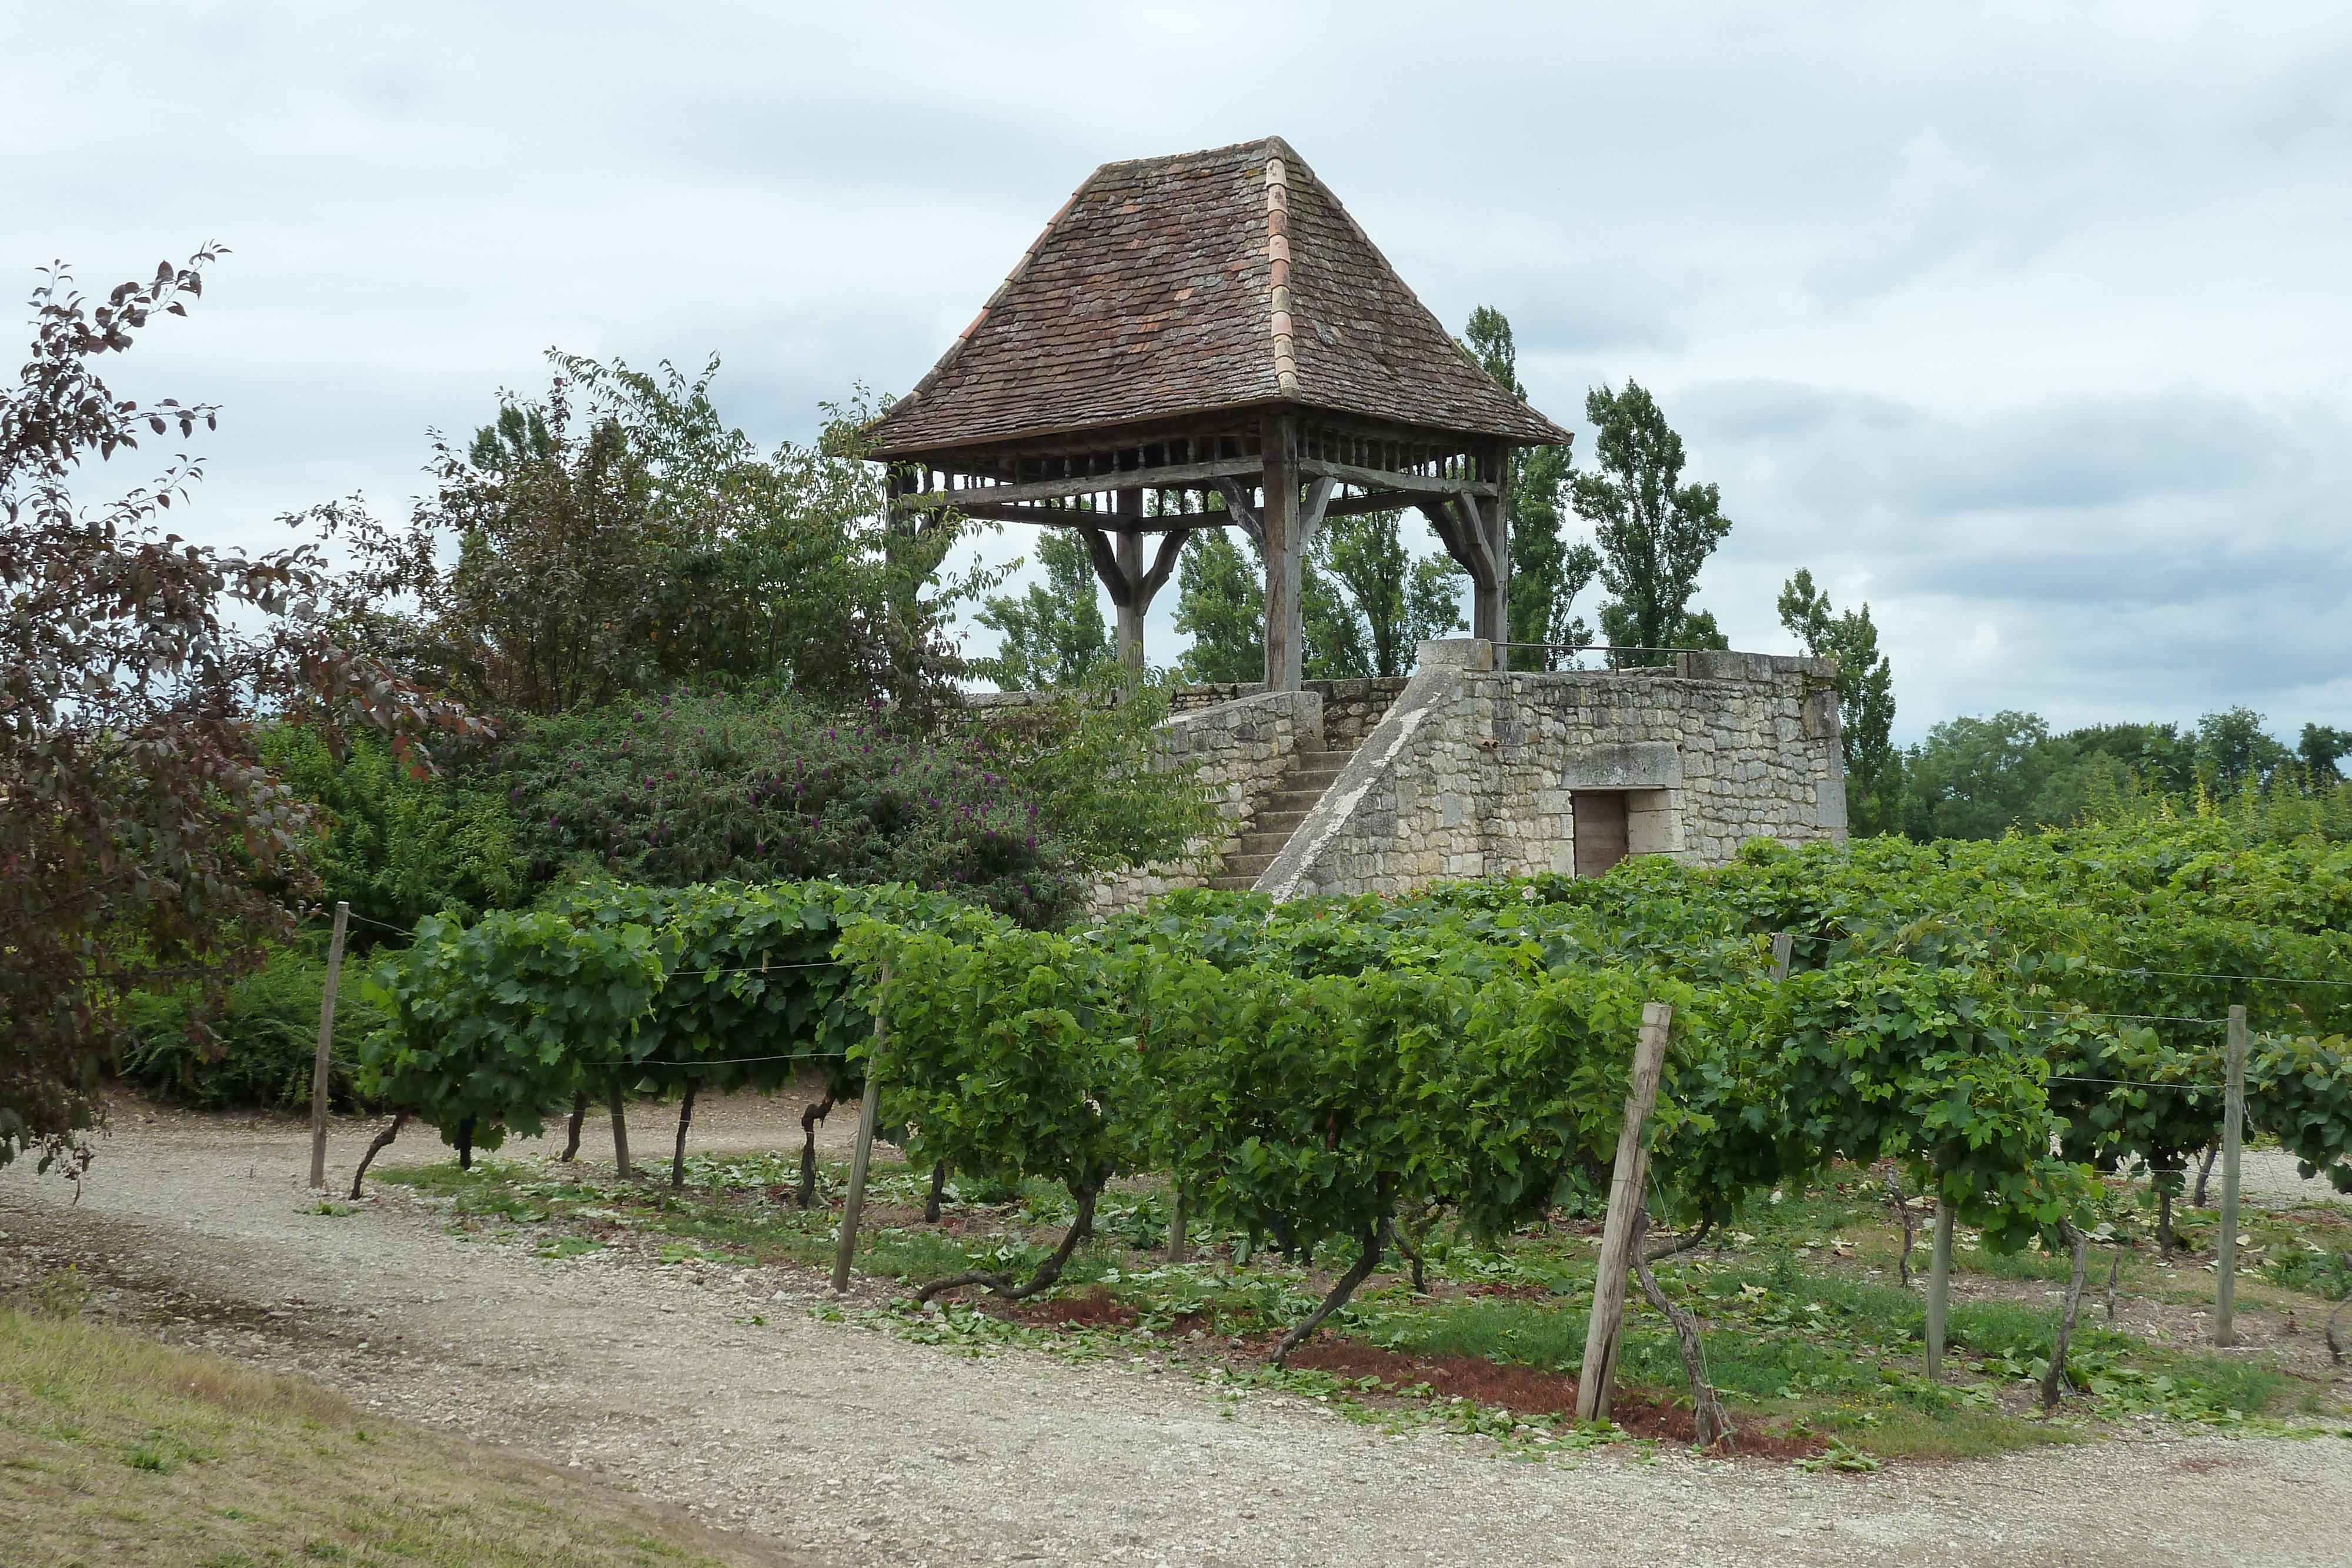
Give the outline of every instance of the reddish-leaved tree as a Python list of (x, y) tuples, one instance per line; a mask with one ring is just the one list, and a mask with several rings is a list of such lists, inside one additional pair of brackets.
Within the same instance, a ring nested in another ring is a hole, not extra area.
[(478, 729), (479, 722), (373, 658), (354, 652), (338, 632), (347, 602), (314, 544), (252, 558), (200, 548), (162, 529), (163, 516), (199, 476), (199, 463), (180, 455), (152, 483), (95, 505), (77, 500), (70, 483), (85, 466), (137, 448), (140, 438), (214, 427), (215, 408), (167, 400), (149, 407), (112, 395), (93, 367), (102, 355), (124, 351), (155, 312), (184, 315), (218, 247), (92, 301), (77, 292), (62, 267), (47, 270), (33, 294), (35, 336), (18, 383), (0, 395), (0, 1165), (38, 1149), (41, 1167), (84, 1168), (100, 1071), (115, 1040), (114, 1006), (124, 988), (149, 979), (202, 977), (217, 986), (257, 962), (266, 944), (289, 935), (310, 880), (302, 858), (315, 830), (307, 809), (262, 765), (254, 749), (257, 715), (300, 716), (339, 736), (353, 725), (394, 734), (418, 767), (425, 734)]

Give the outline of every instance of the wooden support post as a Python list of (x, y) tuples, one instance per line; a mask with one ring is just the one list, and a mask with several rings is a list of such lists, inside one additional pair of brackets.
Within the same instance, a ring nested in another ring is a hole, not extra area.
[[(1471, 634), (1499, 645), (1509, 641), (1508, 611), (1509, 570), (1507, 502), (1508, 449), (1497, 444), (1481, 448), (1476, 457), (1478, 479), (1496, 484), (1497, 494), (1475, 501), (1481, 546), (1488, 562), (1488, 573), (1475, 583)], [(1498, 663), (1497, 668), (1508, 667), (1507, 663)]]
[(1303, 629), (1300, 600), (1303, 563), (1295, 419), (1276, 413), (1262, 420), (1261, 439), (1265, 467), (1260, 514), (1265, 571), (1265, 686), (1269, 692), (1298, 691), (1303, 684)]
[(1785, 981), (1790, 972), (1793, 949), (1793, 933), (1783, 931), (1774, 935), (1771, 946), (1771, 979), (1776, 986)]
[(327, 1117), (330, 1099), (331, 1042), (340, 975), (350, 913), (347, 901), (336, 904), (324, 983), (313, 1076), (311, 1161), (309, 1186), (320, 1189), (326, 1186)]
[(1939, 1378), (1946, 1342), (1946, 1324), (1948, 1308), (1950, 1270), (1954, 1239), (1955, 1210), (1938, 1184), (1937, 1194), (1937, 1210), (1927, 1302), (1926, 1346), (1927, 1376), (1932, 1381)]
[(2244, 1103), (2244, 1071), (2247, 1050), (2246, 1018), (2244, 1006), (2231, 1006), (2228, 1014), (2226, 1095), (2222, 1151), (2222, 1184), (2214, 1334), (2216, 1346), (2234, 1345), (2234, 1297)]
[(1301, 512), (1300, 533), (1302, 555), (1307, 548), (1311, 546), (1328, 515), (1331, 500), (1339, 481), (1327, 477), (1319, 477), (1307, 486)]
[(1149, 601), (1139, 591), (1144, 576), (1141, 525), (1145, 493), (1139, 489), (1119, 490), (1116, 502), (1122, 525), (1116, 535), (1116, 563), (1128, 590), (1117, 601), (1117, 653), (1130, 685), (1139, 679), (1144, 667), (1143, 619)]
[(1185, 1195), (1181, 1180), (1171, 1179), (1171, 1219), (1167, 1249), (1167, 1261), (1171, 1264), (1186, 1262), (1188, 1248), (1187, 1226), (1188, 1217)]
[(887, 1020), (882, 999), (887, 988), (888, 972), (887, 965), (881, 970), (876, 994), (871, 1049), (866, 1060), (860, 1118), (854, 1145), (852, 1166), (832, 1278), (833, 1291), (839, 1293), (848, 1290), (869, 1166), (878, 1103), (880, 1069), (887, 1040)]
[(1577, 1393), (1576, 1417), (1580, 1422), (1606, 1421), (1610, 1416), (1614, 1370), (1619, 1352), (1633, 1249), (1639, 1245), (1646, 1162), (1642, 1128), (1654, 1107), (1672, 1019), (1671, 1006), (1654, 1002), (1646, 1005), (1633, 1065), (1633, 1079), (1614, 1163), (1588, 1337)]
[(1078, 524), (1077, 530), (1087, 546), (1097, 576), (1111, 598), (1116, 611), (1117, 655), (1128, 670), (1128, 684), (1132, 689), (1144, 669), (1143, 622), (1150, 603), (1172, 573), (1193, 527), (1180, 526), (1165, 529), (1149, 570), (1142, 566), (1143, 490), (1129, 489), (1118, 492), (1119, 528), (1110, 536), (1099, 528)]

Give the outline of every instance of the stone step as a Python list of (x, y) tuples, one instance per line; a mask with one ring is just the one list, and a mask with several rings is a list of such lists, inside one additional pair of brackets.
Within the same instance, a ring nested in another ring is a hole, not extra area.
[(1268, 814), (1288, 813), (1302, 816), (1314, 808), (1328, 791), (1320, 789), (1285, 789), (1271, 793), (1264, 798), (1256, 817), (1261, 823)]
[(1298, 753), (1276, 789), (1262, 800), (1248, 831), (1242, 836), (1238, 849), (1225, 860), (1221, 874), (1208, 880), (1213, 890), (1246, 891), (1282, 852), (1294, 833), (1344, 770), (1355, 753), (1348, 751)]

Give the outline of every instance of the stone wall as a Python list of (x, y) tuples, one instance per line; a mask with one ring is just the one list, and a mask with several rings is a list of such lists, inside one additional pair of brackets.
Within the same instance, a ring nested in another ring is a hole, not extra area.
[[(1376, 727), (1410, 682), (1410, 676), (1379, 678), (1306, 681), (1301, 688), (1320, 695), (1326, 745), (1334, 749), (1353, 749)], [(1264, 693), (1263, 684), (1219, 683), (1176, 688), (1171, 695), (1170, 707), (1172, 714), (1192, 713)]]
[(1319, 692), (1323, 700), (1322, 715), (1326, 747), (1334, 750), (1354, 750), (1375, 730), (1410, 684), (1410, 676), (1306, 683), (1307, 686)]
[(1629, 849), (1713, 864), (1729, 859), (1747, 838), (1843, 841), (1845, 826), (1832, 665), (1824, 661), (1738, 653), (1681, 654), (1673, 667), (1618, 672), (1512, 673), (1495, 670), (1492, 645), (1475, 639), (1423, 643), (1421, 665), (1335, 784), (1256, 884), (1279, 898), (1330, 894), (1406, 893), (1434, 881), (1574, 870), (1574, 792), (1587, 789), (1627, 793)]
[(1170, 693), (1170, 710), (1172, 715), (1181, 715), (1212, 707), (1263, 693), (1263, 683), (1213, 683), (1175, 688)]
[[(1317, 691), (1258, 693), (1171, 714), (1156, 727), (1158, 752), (1154, 765), (1165, 769), (1191, 768), (1210, 787), (1221, 821), (1217, 831), (1192, 845), (1192, 858), (1214, 864), (1237, 848), (1261, 801), (1287, 769), (1295, 752), (1323, 749), (1322, 695)], [(1170, 888), (1204, 885), (1210, 873), (1183, 865), (1108, 873), (1095, 880), (1087, 899), (1090, 913), (1097, 917), (1136, 905)]]

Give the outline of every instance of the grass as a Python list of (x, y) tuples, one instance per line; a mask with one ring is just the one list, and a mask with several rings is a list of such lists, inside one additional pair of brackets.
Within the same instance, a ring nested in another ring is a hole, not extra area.
[[(2030, 1406), (2023, 1385), (2045, 1370), (2060, 1310), (2044, 1290), (2064, 1283), (2071, 1260), (2033, 1250), (1997, 1257), (1963, 1228), (1955, 1272), (2045, 1288), (1953, 1304), (1945, 1384), (1925, 1380), (1923, 1295), (1897, 1281), (1897, 1235), (1881, 1186), (1856, 1171), (1822, 1186), (1759, 1204), (1717, 1239), (1728, 1245), (1659, 1265), (1661, 1284), (1700, 1315), (1709, 1375), (1739, 1422), (1811, 1431), (1880, 1455), (1959, 1458), (2079, 1439), (2084, 1417), (2155, 1418), (2234, 1428), (2275, 1403), (2288, 1380), (2258, 1362), (2193, 1354), (2115, 1332), (2087, 1309), (2073, 1341), (2069, 1373), (2083, 1393), (2052, 1423)], [(663, 1237), (662, 1260), (831, 1265), (843, 1169), (823, 1168), (817, 1206), (803, 1213), (790, 1199), (796, 1160), (757, 1155), (689, 1159), (686, 1188), (482, 1161), (470, 1175), (446, 1164), (387, 1173), (384, 1178), (450, 1199), (458, 1223), (490, 1238), (530, 1239), (545, 1259), (594, 1249), (610, 1229), (635, 1228)], [(1074, 1255), (1055, 1295), (1108, 1294), (1137, 1318), (1128, 1332), (1097, 1323), (1084, 1332), (971, 1314), (923, 1320), (886, 1313), (877, 1323), (907, 1337), (973, 1354), (1016, 1343), (1080, 1358), (1169, 1345), (1142, 1332), (1211, 1326), (1206, 1343), (1175, 1345), (1172, 1358), (1196, 1366), (1229, 1361), (1227, 1339), (1262, 1342), (1311, 1311), (1339, 1259), (1315, 1271), (1249, 1246), (1239, 1233), (1193, 1234), (1195, 1249), (1216, 1260), (1170, 1269), (1153, 1255), (1166, 1241), (1166, 1194), (1154, 1183), (1125, 1183), (1104, 1197), (1095, 1241)], [(1485, 1242), (1442, 1227), (1427, 1239), (1434, 1296), (1418, 1297), (1395, 1275), (1376, 1279), (1325, 1331), (1415, 1356), (1465, 1356), (1573, 1375), (1580, 1366), (1597, 1239), (1573, 1223)], [(1074, 1213), (1067, 1194), (1040, 1183), (992, 1186), (950, 1182), (942, 1227), (918, 1223), (929, 1174), (887, 1162), (875, 1166), (857, 1263), (864, 1272), (915, 1282), (980, 1265), (1021, 1273), (1041, 1260)], [(2247, 1214), (2252, 1243), (2240, 1299), (2248, 1305), (2315, 1301), (2336, 1282), (2329, 1260), (2347, 1236), (2343, 1212), (2329, 1205), (2305, 1215)], [(1678, 1348), (1663, 1318), (1637, 1298), (1629, 1312), (1619, 1376), (1654, 1397), (1687, 1398)], [(2162, 1270), (2138, 1247), (2123, 1253), (2123, 1292), (2183, 1300), (2211, 1291), (2193, 1256)], [(2146, 1240), (2137, 1204), (2118, 1195), (2108, 1217), (2113, 1234)], [(2090, 1304), (2105, 1294), (2105, 1249), (2089, 1283)], [(1924, 1233), (1913, 1266), (1927, 1265)]]
[(681, 1514), (500, 1451), (360, 1414), (333, 1391), (69, 1317), (0, 1307), (0, 1508), (12, 1560), (62, 1567), (138, 1562), (244, 1568), (327, 1562), (363, 1568), (720, 1568), (779, 1563), (782, 1559), (705, 1530)]

